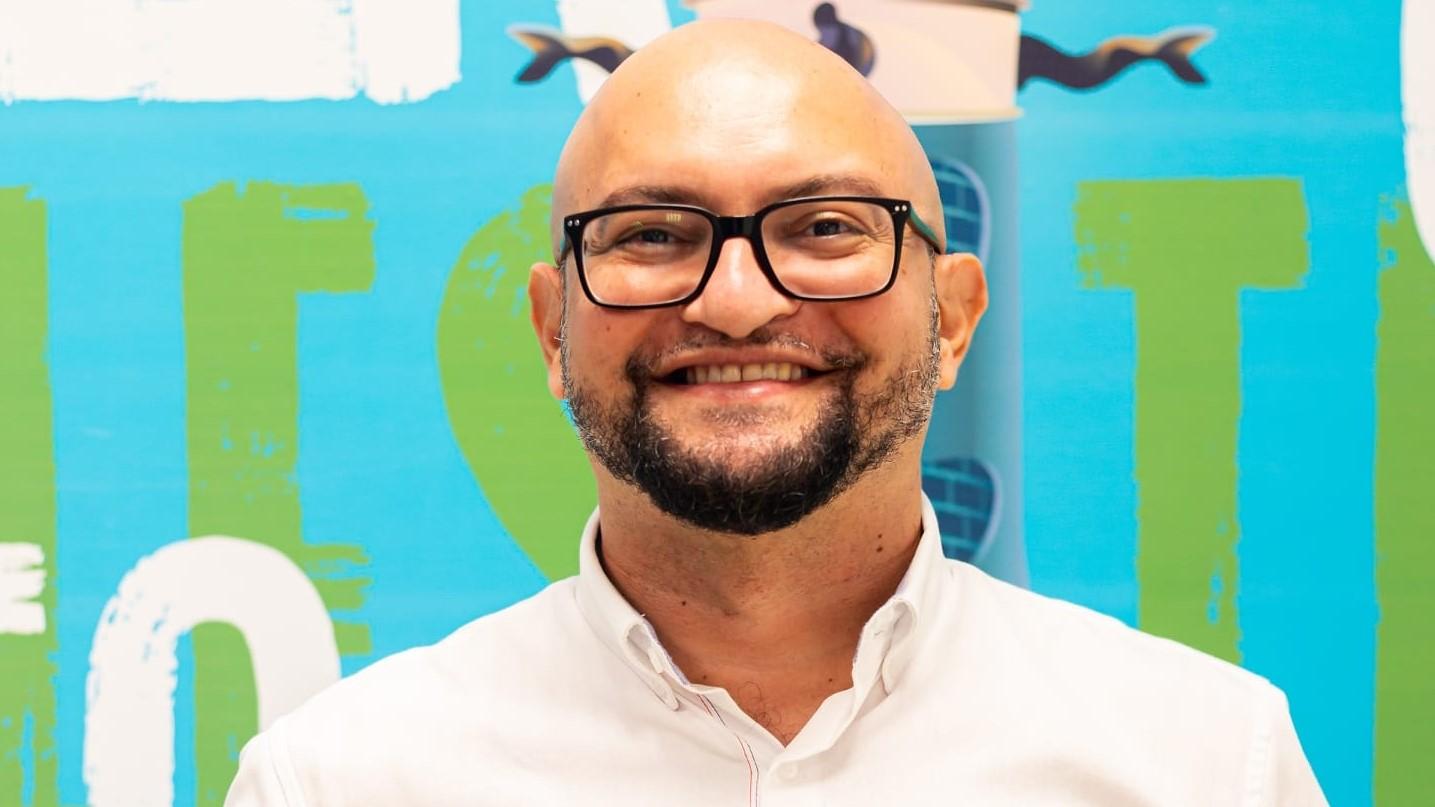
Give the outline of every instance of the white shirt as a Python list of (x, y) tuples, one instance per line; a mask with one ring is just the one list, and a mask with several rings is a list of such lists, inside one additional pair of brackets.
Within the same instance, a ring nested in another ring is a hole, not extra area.
[(689, 683), (658, 641), (650, 624), (625, 601), (607, 578), (596, 555), (597, 513), (583, 532), (579, 576), (554, 583), (532, 598), (468, 624), (438, 644), (393, 655), (321, 693), (247, 744), (227, 806), (376, 805), (957, 805), (1215, 805), (1326, 805), (1296, 737), (1283, 693), (1254, 674), (1167, 640), (1144, 635), (1111, 618), (999, 582), (969, 565), (943, 558), (935, 515), (924, 499), (923, 532), (911, 566), (895, 593), (866, 623), (854, 661), (851, 689), (830, 696), (786, 748), (739, 708), (724, 689)]

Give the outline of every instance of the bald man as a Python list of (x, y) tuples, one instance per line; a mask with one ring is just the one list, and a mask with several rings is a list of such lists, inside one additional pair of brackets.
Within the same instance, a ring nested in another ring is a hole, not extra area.
[(940, 202), (931, 170), (910, 127), (850, 66), (815, 44), (765, 23), (713, 22), (685, 26), (643, 48), (614, 73), (577, 122), (556, 169), (552, 264), (534, 266), (528, 291), (551, 394), (568, 402), (597, 479), (598, 509), (582, 532), (579, 575), (461, 629), (437, 645), (395, 655), (332, 687), (247, 745), (230, 805), (818, 805), (1277, 805), (1324, 804), (1279, 691), (1258, 676), (1085, 610), (1005, 585), (942, 555), (935, 515), (920, 491), (920, 452), (936, 391), (952, 386), (988, 298), (977, 259), (945, 252)]

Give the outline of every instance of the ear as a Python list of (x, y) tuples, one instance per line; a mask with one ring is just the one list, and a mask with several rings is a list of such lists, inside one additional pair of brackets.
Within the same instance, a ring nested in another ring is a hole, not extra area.
[(974, 255), (963, 253), (941, 255), (936, 258), (934, 278), (939, 320), (938, 329), (940, 360), (940, 389), (950, 389), (955, 383), (959, 367), (968, 350), (973, 333), (988, 304), (987, 286), (982, 265)]
[(531, 309), (531, 319), (547, 370), (547, 384), (552, 395), (561, 400), (567, 396), (563, 385), (561, 362), (561, 326), (563, 314), (564, 297), (562, 287), (561, 269), (546, 263), (538, 262), (531, 267), (528, 291)]

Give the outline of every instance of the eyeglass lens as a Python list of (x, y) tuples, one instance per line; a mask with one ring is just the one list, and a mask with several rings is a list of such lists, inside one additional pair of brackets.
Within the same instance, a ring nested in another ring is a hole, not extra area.
[[(887, 208), (874, 202), (818, 200), (773, 208), (761, 220), (761, 238), (773, 272), (789, 293), (808, 298), (839, 299), (869, 295), (883, 288), (891, 278), (897, 245), (893, 215)], [(691, 211), (649, 208), (605, 214), (587, 223), (581, 241), (583, 271), (591, 293), (600, 302), (615, 305), (655, 305), (684, 299), (696, 290), (706, 272), (714, 238), (713, 221)]]

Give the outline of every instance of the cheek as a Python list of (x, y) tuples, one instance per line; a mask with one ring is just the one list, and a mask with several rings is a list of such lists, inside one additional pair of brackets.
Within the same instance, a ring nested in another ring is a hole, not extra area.
[(645, 334), (649, 329), (646, 316), (641, 312), (609, 312), (590, 305), (570, 312), (566, 336), (571, 373), (580, 378), (609, 379), (614, 375), (623, 376), (625, 363), (642, 342)]
[(843, 331), (868, 357), (872, 365), (883, 376), (894, 367), (910, 363), (914, 356), (926, 350), (929, 339), (931, 316), (930, 294), (925, 288), (916, 289), (900, 281), (887, 293), (877, 297), (852, 303), (835, 318)]

